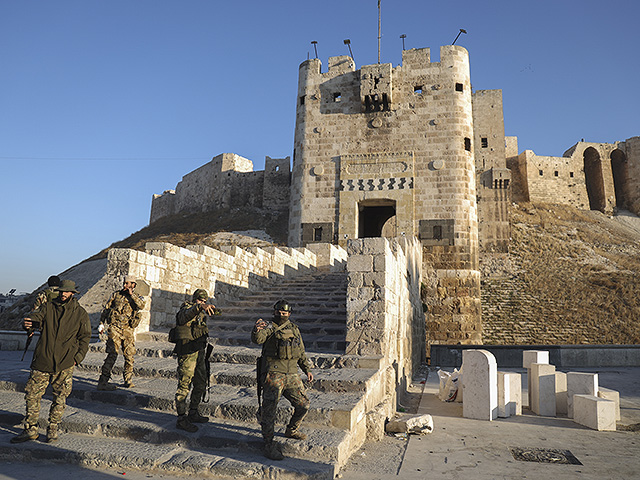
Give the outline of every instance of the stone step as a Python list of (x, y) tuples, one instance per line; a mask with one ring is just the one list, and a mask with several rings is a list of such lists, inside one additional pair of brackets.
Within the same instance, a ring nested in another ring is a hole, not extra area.
[[(78, 369), (74, 373), (74, 386), (70, 397), (92, 403), (117, 405), (133, 408), (147, 408), (173, 414), (175, 413), (174, 399), (177, 380), (164, 378), (135, 378), (135, 387), (129, 389), (119, 388), (114, 391), (97, 391), (97, 373)], [(306, 390), (311, 406), (304, 425), (310, 426), (331, 427), (349, 431), (354, 427), (355, 423), (364, 410), (361, 392), (339, 393), (327, 393), (314, 390)], [(210, 387), (209, 402), (201, 404), (200, 413), (216, 419), (255, 423), (258, 406), (256, 387), (250, 387), (215, 384)], [(21, 371), (18, 376), (13, 372), (8, 372), (0, 383), (0, 391), (23, 392), (29, 374)], [(276, 421), (284, 424), (290, 417), (292, 410), (287, 401), (281, 401), (278, 406)]]
[[(249, 337), (256, 321), (236, 320), (231, 321), (226, 321), (209, 322), (210, 337), (217, 338), (219, 334), (226, 334), (232, 332), (241, 333)], [(297, 323), (306, 344), (306, 338), (310, 335), (339, 335), (344, 337), (346, 333), (346, 325), (334, 323), (316, 322), (309, 324), (305, 324)]]
[[(376, 369), (354, 368), (314, 369), (314, 381), (307, 385), (308, 388), (322, 392), (364, 392), (375, 373)], [(255, 361), (251, 363), (230, 363), (211, 361), (211, 384), (219, 384), (235, 386), (251, 387), (256, 388), (256, 372)], [(134, 361), (134, 380), (144, 377), (177, 379), (177, 361), (173, 358), (163, 358), (143, 357), (137, 356)], [(96, 380), (99, 377), (105, 354), (98, 352), (89, 352), (82, 363), (77, 369), (88, 372), (93, 372)], [(116, 380), (122, 378), (123, 368), (123, 359), (120, 355), (112, 371), (112, 378)]]
[(70, 397), (60, 427), (60, 440), (53, 444), (44, 444), (47, 413), (50, 405), (48, 394), (43, 397), (40, 422), (41, 436), (39, 440), (17, 445), (9, 443), (10, 438), (19, 432), (24, 408), (23, 394), (3, 391), (0, 395), (0, 424), (13, 430), (9, 431), (5, 428), (0, 431), (0, 456), (17, 461), (48, 460), (75, 464), (116, 465), (122, 470), (134, 469), (179, 474), (185, 473), (208, 477), (274, 479), (332, 479), (337, 465), (345, 464), (348, 450), (348, 433), (335, 429), (320, 429), (300, 428), (310, 436), (304, 441), (288, 439), (278, 434), (276, 438), (287, 458), (277, 463), (265, 458), (261, 452), (262, 440), (259, 426), (229, 421), (214, 420), (200, 425), (197, 433), (187, 433), (175, 427), (176, 415), (133, 406), (101, 404), (97, 409), (96, 404)]
[[(345, 352), (346, 346), (345, 334), (338, 335), (306, 334), (302, 333), (305, 347), (307, 353), (314, 352), (329, 352), (338, 354)], [(228, 332), (223, 335), (219, 334), (216, 338), (217, 345), (240, 346), (248, 346), (252, 345), (251, 339), (246, 332)]]

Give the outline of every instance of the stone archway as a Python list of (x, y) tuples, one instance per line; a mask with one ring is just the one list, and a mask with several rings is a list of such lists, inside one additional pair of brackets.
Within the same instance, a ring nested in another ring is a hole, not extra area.
[(614, 186), (616, 203), (616, 206), (623, 209), (628, 207), (627, 203), (628, 199), (627, 197), (628, 187), (628, 165), (626, 155), (621, 150), (616, 149), (610, 155)]
[(396, 237), (396, 204), (394, 200), (380, 199), (375, 200), (367, 200), (359, 202), (358, 207), (359, 218), (358, 219), (358, 238), (379, 237)]
[(598, 210), (604, 213), (606, 205), (606, 201), (602, 168), (602, 161), (599, 153), (594, 147), (590, 147), (585, 150), (583, 155), (584, 161), (585, 182), (589, 201), (589, 208), (592, 210)]

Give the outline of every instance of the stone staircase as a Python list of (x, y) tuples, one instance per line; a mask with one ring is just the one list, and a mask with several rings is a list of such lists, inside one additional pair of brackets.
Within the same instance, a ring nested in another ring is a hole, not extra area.
[(209, 320), (210, 334), (216, 341), (218, 345), (238, 345), (247, 346), (251, 345), (250, 334), (256, 319), (261, 318), (269, 321), (272, 316), (274, 302), (284, 298), (293, 305), (292, 320), (299, 326), (307, 350), (315, 352), (345, 353), (346, 317), (346, 273), (318, 273), (288, 280), (266, 288), (262, 291), (251, 293), (241, 299), (226, 303), (222, 308), (222, 314)]
[[(212, 337), (219, 336), (211, 358), (211, 384), (209, 400), (201, 405), (201, 413), (211, 417), (194, 435), (175, 428), (174, 397), (176, 385), (176, 359), (171, 357), (173, 346), (160, 334), (146, 336), (155, 340), (138, 341), (134, 372), (135, 388), (104, 392), (95, 390), (104, 355), (104, 343), (94, 342), (84, 362), (75, 370), (73, 391), (60, 427), (63, 434), (58, 442), (51, 445), (38, 441), (15, 445), (9, 443), (10, 436), (18, 432), (24, 411), (24, 388), (28, 375), (29, 362), (19, 362), (21, 351), (1, 352), (4, 370), (0, 380), (0, 432), (0, 458), (28, 461), (37, 458), (92, 466), (193, 475), (212, 478), (332, 479), (367, 437), (367, 414), (384, 400), (383, 373), (377, 369), (378, 359), (336, 354), (344, 331), (344, 298), (336, 293), (345, 281), (332, 273), (309, 278), (311, 285), (298, 282), (284, 284), (224, 308), (224, 314), (213, 322)], [(248, 336), (259, 309), (261, 316), (266, 316), (274, 302), (281, 296), (293, 303), (296, 320), (301, 326), (316, 379), (307, 389), (312, 406), (301, 428), (309, 436), (303, 441), (288, 439), (281, 435), (292, 411), (286, 399), (280, 402), (276, 422), (277, 440), (287, 458), (277, 463), (262, 456), (260, 427), (256, 420), (257, 402), (255, 362), (260, 353), (259, 346), (243, 346), (242, 336)], [(119, 356), (111, 379), (117, 384), (122, 380), (122, 360)], [(41, 426), (45, 428), (50, 396), (46, 393), (41, 412)], [(224, 329), (224, 324), (233, 322), (235, 329)], [(341, 314), (343, 326), (337, 323)]]

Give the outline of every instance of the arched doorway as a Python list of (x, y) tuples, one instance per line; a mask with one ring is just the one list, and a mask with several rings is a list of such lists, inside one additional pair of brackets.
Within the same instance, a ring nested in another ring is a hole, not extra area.
[(617, 207), (622, 209), (627, 208), (627, 197), (626, 193), (628, 188), (628, 166), (625, 154), (621, 150), (617, 149), (612, 152), (610, 157), (613, 176), (616, 204)]
[(395, 201), (384, 199), (376, 199), (374, 200), (367, 200), (359, 202), (358, 207), (359, 216), (358, 223), (358, 238), (379, 237), (396, 237), (396, 206)]
[(606, 202), (602, 169), (602, 162), (598, 151), (591, 146), (584, 151), (584, 167), (586, 187), (589, 201), (589, 208), (592, 210), (598, 210), (604, 213), (606, 205)]

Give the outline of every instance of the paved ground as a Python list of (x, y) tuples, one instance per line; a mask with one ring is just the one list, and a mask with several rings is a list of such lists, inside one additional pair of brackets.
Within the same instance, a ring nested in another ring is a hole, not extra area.
[[(462, 418), (462, 404), (441, 402), (437, 397), (438, 381), (435, 371), (431, 371), (425, 385), (417, 383), (413, 388), (419, 413), (431, 414), (434, 421), (434, 433), (422, 436), (397, 437), (388, 436), (381, 442), (367, 445), (354, 455), (340, 475), (342, 480), (437, 479), (529, 479), (552, 478), (558, 480), (573, 478), (590, 479), (640, 479), (640, 368), (607, 368), (582, 370), (599, 373), (599, 385), (621, 392), (621, 419), (616, 432), (597, 432), (581, 426), (566, 418), (538, 417), (525, 410), (522, 416), (488, 422)], [(93, 470), (71, 465), (8, 462), (0, 464), (0, 480), (17, 479), (81, 478), (91, 480), (107, 480), (117, 478), (174, 480), (191, 477), (110, 469)], [(550, 449), (570, 452), (582, 465), (517, 461), (511, 453), (512, 447), (529, 451), (536, 449)]]

